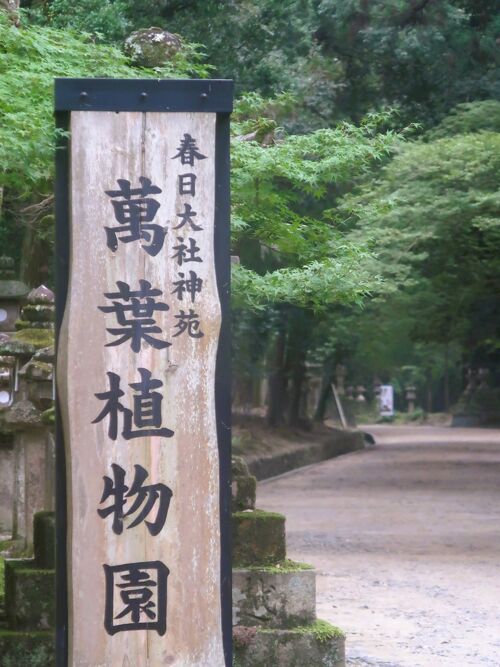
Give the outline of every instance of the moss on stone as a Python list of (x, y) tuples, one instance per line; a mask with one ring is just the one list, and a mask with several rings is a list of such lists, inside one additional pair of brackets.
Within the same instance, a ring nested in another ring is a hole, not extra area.
[[(310, 625), (301, 626), (287, 630), (290, 632), (302, 634), (312, 634), (318, 642), (327, 642), (336, 639), (345, 639), (346, 635), (342, 630), (326, 621), (318, 619)], [(265, 629), (260, 631), (266, 631)]]
[(182, 43), (179, 36), (157, 27), (150, 27), (150, 28), (139, 30), (132, 33), (126, 40), (124, 46), (125, 53), (130, 57), (134, 65), (145, 67), (159, 67), (170, 61), (179, 51), (182, 47)]
[(5, 580), (4, 576), (5, 568), (5, 563), (4, 559), (0, 556), (0, 608), (3, 608), (4, 604), (5, 590)]
[(41, 419), (42, 423), (46, 425), (50, 426), (55, 424), (55, 407), (52, 407), (42, 412)]
[(252, 511), (242, 511), (233, 513), (233, 519), (241, 519), (253, 521), (268, 520), (278, 519), (279, 520), (285, 520), (285, 516), (279, 513), (272, 512), (256, 509)]
[(35, 563), (37, 567), (49, 569), (55, 568), (55, 512), (43, 511), (35, 514), (34, 519), (34, 541)]
[(55, 648), (54, 635), (50, 632), (20, 632), (8, 630), (0, 630), (0, 645), (1, 667), (55, 667)]
[[(0, 356), (33, 356), (36, 350), (33, 344), (28, 342), (17, 340), (11, 339), (0, 344)], [(17, 338), (17, 333), (13, 335)]]
[(33, 345), (37, 349), (44, 348), (54, 344), (54, 333), (53, 329), (34, 329), (30, 328), (17, 331), (12, 338), (16, 341)]
[(20, 319), (15, 322), (15, 326), (16, 330), (21, 330), (32, 329), (36, 330), (40, 329), (47, 330), (53, 330), (53, 323), (45, 321), (35, 322), (29, 321), (24, 319)]
[(249, 475), (247, 476), (233, 476), (232, 485), (232, 511), (235, 512), (251, 509), (253, 510), (255, 506), (257, 481), (255, 477)]
[(0, 541), (0, 554), (3, 554), (3, 556), (8, 558), (15, 557), (24, 557), (25, 553), (24, 538), (18, 538), (16, 539), (12, 539)]
[[(241, 642), (233, 641), (236, 663), (242, 667), (303, 667), (307, 665), (321, 665), (325, 667), (345, 667), (345, 636), (341, 630), (323, 621), (317, 621), (310, 624), (287, 629), (271, 628), (260, 627), (246, 645)], [(239, 626), (239, 635), (243, 636), (247, 628)]]
[(53, 364), (55, 361), (55, 353), (54, 344), (45, 348), (38, 350), (34, 356), (34, 360), (48, 363)]
[(252, 565), (245, 568), (252, 571), (260, 571), (271, 574), (286, 574), (308, 570), (315, 570), (314, 566), (306, 563), (296, 562), (290, 559), (286, 559), (281, 562), (271, 565), (264, 565), (260, 566)]
[(19, 573), (27, 573), (35, 575), (51, 575), (54, 573), (46, 568), (38, 567), (35, 562), (33, 558), (24, 558), (22, 559), (6, 560), (7, 569), (12, 569)]
[(22, 314), (23, 318), (29, 322), (35, 322), (39, 323), (44, 322), (50, 322), (54, 321), (55, 311), (53, 304), (30, 304), (23, 307)]
[(232, 456), (231, 463), (231, 470), (233, 478), (238, 477), (246, 477), (250, 476), (249, 468), (244, 458), (240, 456)]
[(54, 626), (55, 614), (55, 570), (41, 569), (36, 566), (33, 560), (7, 560), (5, 574), (6, 596), (5, 594), (7, 618), (9, 626), (12, 630), (27, 631), (41, 631), (48, 630)]
[(284, 561), (286, 556), (285, 535), (285, 517), (280, 514), (260, 510), (237, 512), (233, 514), (233, 566), (271, 565)]
[(32, 359), (28, 363), (21, 373), (30, 379), (45, 381), (51, 381), (53, 373), (53, 368), (52, 364)]

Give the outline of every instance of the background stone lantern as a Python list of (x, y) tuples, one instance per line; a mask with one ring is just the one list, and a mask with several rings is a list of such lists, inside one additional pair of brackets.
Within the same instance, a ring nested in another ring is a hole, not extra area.
[(408, 413), (412, 413), (415, 409), (416, 391), (416, 387), (413, 385), (407, 385), (405, 388), (406, 395), (406, 399), (408, 403)]
[(357, 385), (356, 388), (356, 401), (362, 403), (366, 402), (365, 394), (366, 390), (366, 388), (362, 385)]
[(0, 332), (9, 333), (15, 331), (15, 323), (19, 316), (21, 304), (29, 291), (29, 287), (15, 278), (14, 261), (12, 258), (5, 256), (0, 256)]
[(28, 294), (19, 319), (15, 323), (15, 332), (0, 335), (0, 399), (4, 398), (4, 404), (0, 406), (0, 533), (14, 541), (13, 547), (29, 552), (33, 545), (33, 516), (36, 512), (52, 510), (54, 505), (54, 476), (53, 397), (53, 364), (54, 358), (53, 341), (54, 295), (48, 288), (41, 286)]

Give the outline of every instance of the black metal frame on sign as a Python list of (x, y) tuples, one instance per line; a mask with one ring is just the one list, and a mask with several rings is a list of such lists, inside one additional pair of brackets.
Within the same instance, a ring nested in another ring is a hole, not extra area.
[[(57, 131), (55, 202), (56, 223), (56, 349), (66, 304), (70, 266), (70, 183), (69, 179), (70, 149), (69, 127), (71, 111), (160, 112), (216, 112), (215, 183), (215, 222), (214, 241), (216, 275), (222, 318), (216, 362), (215, 391), (220, 483), (221, 597), (223, 641), (226, 667), (232, 666), (231, 490), (230, 315), (230, 229), (229, 118), (232, 110), (233, 82), (229, 80), (84, 79), (62, 79), (55, 79), (55, 114)], [(56, 408), (56, 667), (68, 667), (67, 483), (65, 446), (60, 416), (59, 398), (57, 397)]]

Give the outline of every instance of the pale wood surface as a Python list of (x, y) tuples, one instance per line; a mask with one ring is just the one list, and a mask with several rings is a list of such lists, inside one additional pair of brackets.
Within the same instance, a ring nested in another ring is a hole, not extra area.
[[(68, 553), (70, 572), (70, 667), (220, 667), (224, 666), (220, 608), (220, 553), (218, 456), (214, 399), (215, 362), (220, 322), (220, 307), (216, 283), (213, 251), (215, 114), (72, 112), (71, 117), (71, 275), (67, 305), (60, 340), (58, 372), (59, 391), (62, 396), (68, 483), (70, 487)], [(163, 638), (153, 631), (126, 631), (110, 636), (104, 631), (104, 564), (114, 565), (159, 559), (169, 568), (167, 630)], [(127, 470), (127, 482), (131, 483), (134, 463), (142, 465), (150, 474), (146, 483), (162, 482), (172, 489), (173, 495), (165, 528), (153, 538), (143, 523), (116, 536), (111, 529), (112, 518), (101, 519), (97, 513), (103, 490), (103, 475), (110, 475), (112, 462)], [(120, 434), (114, 443), (107, 437), (108, 419), (91, 424), (105, 405), (93, 395), (108, 390), (106, 370), (121, 375), (122, 401), (132, 402), (133, 391), (127, 384), (139, 381), (138, 367), (148, 368), (163, 384), (163, 425), (176, 432), (173, 438), (150, 437), (125, 441)], [(163, 192), (153, 197), (161, 204), (154, 222), (169, 227), (163, 249), (155, 258), (148, 255), (138, 242), (119, 244), (115, 254), (107, 247), (104, 226), (117, 226), (110, 199), (104, 191), (117, 189), (117, 178), (129, 179), (133, 187), (139, 187), (139, 176), (149, 177)], [(115, 338), (105, 330), (117, 326), (115, 315), (100, 312), (96, 307), (110, 304), (102, 293), (116, 290), (116, 280), (125, 281), (135, 290), (141, 277), (164, 292), (158, 299), (170, 305), (169, 312), (156, 311), (154, 317), (164, 333), (156, 336), (170, 341), (172, 346), (160, 351), (144, 345), (140, 353), (133, 353), (128, 342), (116, 347), (104, 347)], [(195, 238), (204, 263), (186, 263), (182, 268), (186, 274), (192, 267), (203, 280), (203, 290), (193, 306), (186, 298), (180, 303), (172, 292), (179, 268), (171, 256), (178, 235)], [(191, 305), (200, 316), (204, 338), (194, 339), (185, 334), (172, 338), (180, 305), (186, 312)], [(195, 162), (194, 169), (172, 159), (185, 132), (191, 133), (207, 159)], [(173, 230), (184, 202), (192, 203), (203, 231)], [(198, 175), (195, 200), (177, 194), (177, 174), (193, 171)]]

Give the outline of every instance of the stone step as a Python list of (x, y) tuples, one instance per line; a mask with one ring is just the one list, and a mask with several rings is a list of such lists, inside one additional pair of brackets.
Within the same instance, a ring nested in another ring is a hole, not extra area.
[(318, 621), (308, 626), (303, 626), (292, 629), (268, 629), (238, 626), (233, 628), (234, 648), (234, 664), (243, 667), (345, 667), (345, 637), (340, 630), (323, 621)]
[(54, 635), (50, 632), (19, 632), (0, 629), (0, 663), (1, 667), (55, 667), (55, 656)]
[(5, 561), (5, 605), (9, 630), (18, 631), (22, 630), (31, 631), (45, 631), (54, 627), (55, 609), (55, 570), (37, 568), (34, 560), (11, 559)]
[(316, 618), (316, 572), (310, 566), (286, 560), (283, 564), (265, 568), (233, 569), (233, 625), (256, 626), (275, 628), (286, 628), (313, 623)]
[(285, 519), (283, 515), (256, 509), (233, 513), (232, 522), (233, 567), (240, 567), (276, 564), (286, 559)]

